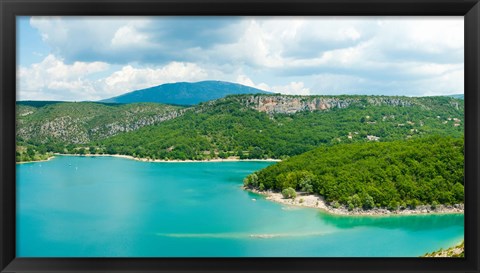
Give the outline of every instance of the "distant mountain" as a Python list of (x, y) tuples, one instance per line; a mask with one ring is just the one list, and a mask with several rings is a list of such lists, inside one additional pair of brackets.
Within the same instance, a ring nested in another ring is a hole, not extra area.
[(454, 97), (452, 98), (462, 99), (463, 101), (464, 97), (464, 94), (455, 94), (453, 95), (448, 95), (448, 97)]
[(26, 101), (17, 101), (16, 104), (19, 105), (29, 106), (37, 108), (42, 107), (48, 105), (56, 104), (61, 103), (63, 102), (61, 101), (36, 101), (28, 100)]
[(192, 83), (186, 82), (170, 83), (144, 89), (134, 91), (115, 97), (103, 100), (100, 102), (111, 103), (126, 103), (149, 102), (182, 105), (194, 105), (199, 103), (221, 98), (222, 98), (228, 95), (243, 94), (258, 94), (260, 93), (267, 94), (271, 93), (262, 90), (234, 83), (219, 81), (203, 81)]

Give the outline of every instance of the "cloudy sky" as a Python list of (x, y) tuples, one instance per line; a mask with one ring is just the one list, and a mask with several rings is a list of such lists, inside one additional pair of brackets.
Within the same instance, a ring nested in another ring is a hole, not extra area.
[(17, 17), (17, 100), (64, 100), (71, 101), (104, 99), (135, 90), (166, 83), (185, 81), (219, 80), (234, 82), (266, 90), (288, 94), (357, 94), (422, 96), (456, 94), (463, 94), (464, 78), (464, 40), (463, 17)]

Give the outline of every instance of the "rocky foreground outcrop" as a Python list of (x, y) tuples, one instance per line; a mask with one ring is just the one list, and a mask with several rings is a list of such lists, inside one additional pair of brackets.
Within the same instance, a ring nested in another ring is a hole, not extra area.
[(449, 248), (445, 250), (444, 249), (440, 249), (440, 250), (425, 254), (423, 257), (445, 257), (462, 258), (465, 256), (464, 241), (458, 245)]

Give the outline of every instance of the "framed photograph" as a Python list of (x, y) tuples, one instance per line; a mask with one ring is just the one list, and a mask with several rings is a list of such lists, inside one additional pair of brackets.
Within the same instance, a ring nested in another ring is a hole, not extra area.
[(443, 272), (478, 272), (479, 156), (480, 3), (476, 0), (460, 2), (452, 0), (388, 1), (197, 1), (88, 1), (0, 0), (1, 28), (1, 62), (0, 227), (0, 272)]

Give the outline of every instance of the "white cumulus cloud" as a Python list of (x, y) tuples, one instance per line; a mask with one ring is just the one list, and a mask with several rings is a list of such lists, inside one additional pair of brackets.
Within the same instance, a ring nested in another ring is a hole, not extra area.
[(188, 63), (173, 62), (165, 66), (158, 68), (136, 68), (130, 65), (125, 66), (120, 70), (113, 73), (104, 79), (102, 86), (105, 92), (110, 96), (114, 96), (122, 94), (126, 92), (140, 89), (162, 84), (181, 81), (196, 81), (208, 79), (208, 72), (195, 64)]
[(78, 101), (103, 99), (115, 96), (131, 91), (171, 82), (186, 81), (196, 81), (208, 79), (208, 72), (195, 64), (187, 63), (173, 62), (165, 66), (152, 68), (144, 68), (127, 65), (116, 71), (112, 71), (108, 76), (97, 79), (88, 77), (99, 72), (108, 74), (110, 65), (102, 62), (76, 62), (72, 64), (67, 64), (61, 59), (53, 55), (49, 55), (42, 62), (26, 67), (19, 67), (17, 72), (18, 100), (74, 100)]
[(247, 86), (253, 87), (258, 89), (266, 91), (270, 91), (270, 87), (265, 83), (256, 84), (247, 76), (243, 74), (242, 74), (238, 76), (235, 81), (236, 83), (241, 84)]
[[(19, 74), (31, 76), (36, 80), (22, 79), (20, 92), (28, 92), (32, 96), (38, 96), (41, 89), (49, 90), (49, 96), (62, 89), (83, 93), (90, 98), (103, 98), (146, 87), (173, 81), (222, 80), (231, 81), (266, 90), (288, 94), (307, 94), (366, 93), (392, 95), (408, 92), (415, 95), (430, 94), (463, 93), (464, 30), (462, 17), (302, 17), (298, 16), (286, 17), (173, 17), (32, 17), (30, 25), (38, 31), (46, 45), (51, 48), (51, 59), (19, 69)], [(103, 67), (100, 79), (96, 71), (101, 63)], [(81, 77), (75, 70), (83, 71)]]
[(289, 84), (281, 86), (273, 86), (272, 89), (273, 92), (280, 93), (288, 95), (310, 95), (312, 94), (310, 89), (306, 87), (305, 86), (303, 82), (290, 82)]
[(294, 94), (297, 95), (311, 95), (311, 90), (305, 86), (303, 82), (291, 82), (285, 85), (280, 85), (270, 86), (265, 83), (255, 84), (250, 78), (245, 75), (239, 75), (236, 80), (237, 83), (248, 86), (275, 93), (280, 93), (290, 95)]
[(138, 47), (145, 46), (149, 45), (148, 39), (149, 40), (148, 36), (144, 33), (137, 31), (134, 27), (130, 25), (120, 27), (115, 33), (111, 41), (112, 47), (124, 47), (131, 46)]
[(41, 63), (33, 64), (29, 67), (20, 67), (17, 73), (17, 84), (19, 99), (40, 100), (50, 99), (63, 100), (69, 100), (72, 95), (78, 99), (89, 99), (96, 93), (93, 82), (89, 79), (90, 75), (107, 70), (110, 66), (106, 63), (100, 62), (93, 62), (89, 63), (83, 62), (75, 62), (72, 64), (66, 64), (60, 59), (50, 54)]

